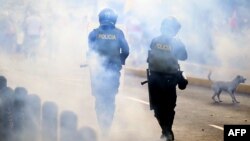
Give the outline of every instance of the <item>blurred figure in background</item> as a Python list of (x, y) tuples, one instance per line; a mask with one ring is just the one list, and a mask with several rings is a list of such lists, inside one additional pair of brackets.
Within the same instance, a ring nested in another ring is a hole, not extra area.
[(40, 17), (38, 12), (37, 11), (32, 9), (28, 9), (27, 11), (27, 15), (24, 20), (23, 25), (24, 39), (22, 48), (23, 52), (27, 58), (34, 57), (35, 57), (36, 54), (41, 42), (41, 38), (43, 34), (43, 29), (41, 17)]
[(112, 123), (115, 110), (115, 97), (118, 92), (120, 81), (120, 72), (122, 68), (122, 65), (125, 65), (125, 61), (129, 54), (129, 47), (127, 42), (122, 31), (115, 26), (117, 20), (117, 16), (115, 12), (111, 9), (106, 8), (102, 10), (99, 14), (99, 20), (100, 26), (92, 31), (89, 35), (89, 44), (88, 61), (90, 66), (92, 94), (95, 98), (95, 108), (98, 122), (100, 127), (104, 134), (108, 133)]
[(143, 28), (145, 28), (143, 25), (143, 24), (138, 17), (133, 15), (134, 13), (131, 11), (127, 13), (125, 23), (125, 27), (127, 32), (128, 40), (129, 44), (130, 42), (130, 51), (131, 49), (130, 57), (128, 61), (128, 65), (129, 64), (136, 68), (138, 67), (142, 67), (139, 65), (144, 64), (145, 59), (144, 61), (142, 58), (147, 54), (147, 49), (145, 49), (146, 44), (145, 41), (147, 38), (144, 32), (145, 32)]
[(16, 51), (17, 41), (17, 36), (16, 29), (14, 23), (9, 14), (8, 11), (2, 11), (0, 15), (0, 49), (2, 49), (6, 52), (10, 53), (14, 53)]

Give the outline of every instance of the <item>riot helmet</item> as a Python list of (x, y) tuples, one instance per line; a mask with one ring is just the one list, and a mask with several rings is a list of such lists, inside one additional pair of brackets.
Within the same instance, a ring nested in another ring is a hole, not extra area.
[(181, 27), (181, 26), (177, 19), (176, 18), (171, 16), (172, 17), (168, 17), (163, 20), (161, 24), (161, 29), (160, 29), (162, 34), (165, 35), (171, 36), (175, 36), (178, 32)]
[(117, 20), (117, 15), (112, 9), (106, 8), (102, 10), (99, 14), (99, 21), (100, 25), (115, 25)]

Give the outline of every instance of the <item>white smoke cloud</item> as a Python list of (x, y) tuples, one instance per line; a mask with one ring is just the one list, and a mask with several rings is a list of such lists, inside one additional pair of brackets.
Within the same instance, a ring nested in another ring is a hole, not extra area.
[[(151, 39), (160, 34), (160, 24), (162, 19), (169, 15), (175, 16), (180, 22), (182, 26), (181, 30), (178, 35), (186, 46), (190, 58), (185, 62), (181, 62), (182, 67), (188, 76), (202, 77), (206, 77), (209, 69), (214, 69), (213, 77), (218, 79), (222, 78), (227, 80), (232, 78), (239, 73), (248, 78), (250, 77), (249, 70), (249, 62), (250, 58), (248, 54), (249, 50), (249, 2), (246, 0), (239, 0), (234, 4), (230, 4), (230, 1), (206, 0), (204, 1), (194, 0), (121, 0), (116, 2), (109, 0), (87, 0), (83, 1), (79, 0), (45, 0), (41, 1), (25, 0), (18, 1), (14, 0), (0, 0), (0, 16), (1, 20), (5, 16), (9, 17), (14, 26), (17, 39), (17, 44), (21, 45), (23, 41), (24, 36), (22, 28), (22, 24), (27, 13), (27, 9), (31, 8), (38, 12), (41, 18), (44, 32), (41, 46), (38, 51), (36, 60), (28, 60), (20, 54), (8, 54), (0, 53), (0, 72), (6, 74), (12, 87), (19, 85), (25, 86), (31, 92), (36, 92), (40, 97), (43, 102), (50, 100), (58, 104), (60, 111), (65, 110), (70, 110), (75, 112), (79, 117), (79, 125), (91, 125), (92, 128), (98, 129), (97, 123), (93, 120), (95, 116), (94, 110), (94, 100), (91, 94), (90, 83), (88, 71), (84, 70), (79, 71), (79, 65), (83, 62), (87, 62), (85, 55), (88, 49), (87, 42), (88, 34), (93, 28), (98, 27), (98, 12), (105, 7), (111, 7), (115, 9), (119, 15), (117, 25), (123, 29), (129, 44), (131, 51), (126, 66), (135, 68), (144, 69), (147, 67), (146, 60), (148, 50)], [(239, 27), (232, 30), (229, 23), (235, 5), (237, 5)], [(140, 117), (139, 114), (149, 116), (145, 114), (127, 110), (125, 116), (131, 115)], [(121, 121), (118, 127), (131, 128), (126, 126), (128, 121)], [(127, 108), (133, 110), (133, 107), (138, 105), (132, 105)], [(128, 105), (124, 101), (120, 105)], [(89, 111), (87, 115), (82, 111)], [(154, 127), (150, 123), (149, 127)], [(61, 87), (65, 87), (63, 91)], [(33, 82), (39, 81), (40, 83)]]

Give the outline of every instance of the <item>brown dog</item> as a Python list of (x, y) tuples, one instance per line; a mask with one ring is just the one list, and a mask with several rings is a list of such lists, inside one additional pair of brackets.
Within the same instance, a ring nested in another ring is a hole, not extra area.
[[(231, 81), (226, 82), (224, 81), (212, 81), (210, 77), (211, 75), (211, 70), (208, 75), (208, 79), (213, 82), (212, 83), (211, 88), (212, 88), (214, 92), (214, 96), (213, 94), (212, 98), (214, 101), (215, 102), (223, 102), (220, 99), (220, 95), (222, 91), (225, 91), (229, 93), (232, 99), (232, 102), (235, 103), (240, 103), (236, 100), (235, 95), (235, 93), (236, 89), (240, 83), (245, 83), (246, 80), (247, 79), (240, 75), (238, 75)], [(219, 101), (214, 100), (216, 95)]]

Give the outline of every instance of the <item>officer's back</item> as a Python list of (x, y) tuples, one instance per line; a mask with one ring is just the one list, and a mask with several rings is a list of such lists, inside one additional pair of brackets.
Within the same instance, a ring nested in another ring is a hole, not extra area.
[(162, 73), (171, 74), (175, 73), (179, 71), (179, 67), (178, 60), (186, 60), (187, 58), (187, 53), (184, 45), (181, 41), (174, 37), (177, 33), (180, 27), (180, 26), (175, 19), (166, 19), (166, 20), (162, 22), (161, 30), (162, 34), (159, 36), (153, 39), (150, 45), (150, 50), (148, 56), (149, 69), (154, 72), (158, 72)]
[(116, 64), (120, 66), (125, 64), (125, 60), (129, 54), (129, 50), (128, 45), (125, 39), (123, 32), (115, 26), (116, 21), (117, 17), (113, 12), (108, 9), (105, 9), (99, 14), (99, 18), (100, 26), (92, 31), (89, 35), (89, 39), (90, 51), (98, 54), (101, 61), (106, 64), (111, 63)]

